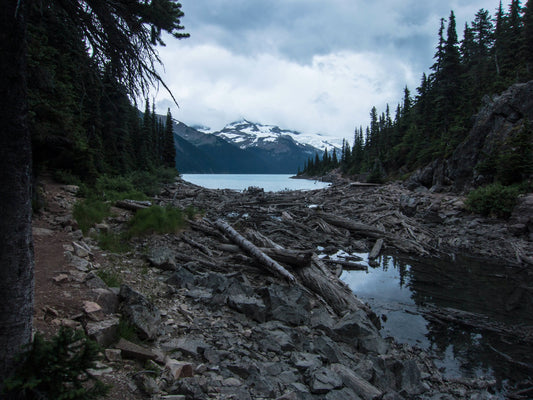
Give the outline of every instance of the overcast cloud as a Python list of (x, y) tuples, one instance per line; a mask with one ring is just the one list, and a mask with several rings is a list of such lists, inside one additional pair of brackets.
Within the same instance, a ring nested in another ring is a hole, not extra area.
[(173, 117), (189, 125), (203, 125), (218, 130), (228, 123), (242, 118), (308, 133), (319, 133), (338, 138), (351, 138), (355, 127), (368, 124), (370, 107), (376, 106), (381, 113), (389, 102), (392, 113), (403, 96), (403, 88), (407, 85), (413, 92), (433, 61), (440, 18), (449, 16), (451, 9), (455, 12), (459, 37), (466, 21), (470, 22), (481, 7), (494, 13), (499, 1), (476, 0), (261, 0), (181, 0), (185, 17), (181, 20), (191, 37), (180, 41), (166, 38), (167, 46), (159, 49), (164, 66), (163, 77), (180, 104), (179, 110), (170, 100), (170, 96), (162, 89), (156, 95), (156, 108), (162, 114), (170, 106)]

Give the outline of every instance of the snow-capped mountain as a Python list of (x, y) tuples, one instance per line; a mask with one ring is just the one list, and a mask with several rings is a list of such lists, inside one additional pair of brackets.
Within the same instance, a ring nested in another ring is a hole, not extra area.
[(297, 131), (280, 128), (274, 125), (265, 125), (244, 119), (229, 124), (219, 131), (213, 131), (208, 128), (200, 127), (196, 129), (202, 132), (215, 135), (244, 149), (251, 147), (272, 147), (266, 143), (274, 143), (284, 139), (285, 140), (292, 139), (297, 145), (310, 146), (323, 152), (327, 148), (329, 149), (334, 148), (341, 149), (341, 145), (340, 141), (326, 137), (320, 134), (303, 134)]
[(264, 125), (244, 120), (229, 124), (218, 132), (202, 126), (190, 127), (180, 122), (174, 125), (176, 152), (176, 164), (179, 171), (183, 173), (279, 173), (296, 173), (299, 168), (303, 168), (305, 162), (317, 153), (321, 155), (326, 147), (329, 151), (333, 146), (340, 150), (340, 144), (334, 143), (319, 135), (303, 135), (298, 132), (284, 129), (271, 125)]

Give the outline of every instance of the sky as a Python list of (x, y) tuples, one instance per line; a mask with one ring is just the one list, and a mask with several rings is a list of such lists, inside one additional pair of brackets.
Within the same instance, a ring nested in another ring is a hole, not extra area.
[(169, 106), (174, 118), (190, 126), (200, 125), (218, 131), (231, 122), (242, 119), (299, 131), (308, 134), (319, 133), (339, 140), (352, 138), (355, 127), (368, 126), (370, 109), (375, 105), (381, 114), (389, 103), (393, 117), (406, 85), (414, 93), (424, 72), (428, 72), (433, 60), (441, 16), (447, 19), (452, 9), (455, 13), (458, 33), (461, 38), (465, 22), (471, 22), (479, 9), (484, 8), (493, 15), (499, 4), (497, 0), (205, 0), (181, 0), (184, 16), (181, 21), (190, 37), (182, 40), (165, 37), (166, 46), (158, 49), (163, 65), (158, 71), (178, 101), (179, 109), (161, 86), (153, 95), (158, 113), (164, 114)]

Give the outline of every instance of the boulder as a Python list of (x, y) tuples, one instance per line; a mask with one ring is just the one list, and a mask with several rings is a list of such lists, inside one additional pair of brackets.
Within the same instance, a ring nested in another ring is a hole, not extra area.
[(101, 321), (94, 321), (88, 322), (85, 328), (87, 335), (92, 339), (102, 346), (106, 347), (113, 343), (116, 339), (118, 334), (119, 319), (116, 317), (109, 317)]
[(121, 285), (119, 296), (122, 302), (120, 306), (120, 309), (123, 315), (137, 330), (140, 338), (151, 340), (155, 339), (159, 331), (161, 320), (161, 316), (158, 309), (140, 293), (134, 290), (127, 285)]
[(355, 345), (358, 349), (363, 351), (380, 354), (384, 354), (387, 350), (388, 346), (370, 320), (366, 313), (362, 310), (357, 310), (344, 316), (333, 328), (334, 333), (339, 340), (349, 344)]
[(310, 303), (308, 298), (301, 288), (297, 286), (284, 286), (272, 284), (260, 292), (264, 302), (269, 308), (269, 312), (272, 319), (284, 322), (294, 326), (303, 325), (309, 320), (309, 312), (311, 308)]
[(152, 351), (127, 340), (121, 338), (117, 344), (115, 345), (116, 349), (120, 350), (123, 357), (142, 361), (153, 360), (157, 357)]
[(335, 372), (328, 368), (324, 367), (318, 369), (311, 373), (310, 385), (311, 393), (318, 394), (324, 394), (336, 389), (340, 389), (343, 384), (341, 377)]
[(147, 261), (154, 267), (164, 270), (175, 270), (176, 268), (175, 254), (172, 250), (167, 247), (153, 247), (149, 252), (146, 257)]

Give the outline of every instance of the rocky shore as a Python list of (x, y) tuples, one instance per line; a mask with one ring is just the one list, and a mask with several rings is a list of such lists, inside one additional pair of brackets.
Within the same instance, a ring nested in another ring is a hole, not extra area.
[[(36, 275), (36, 329), (52, 334), (60, 324), (82, 328), (103, 346), (105, 358), (95, 374), (115, 386), (109, 398), (124, 399), (496, 399), (495, 382), (489, 379), (445, 379), (423, 350), (383, 339), (379, 332), (379, 318), (338, 279), (341, 268), (357, 268), (358, 261), (350, 257), (343, 259), (329, 257), (335, 253), (372, 252), (374, 257), (385, 251), (407, 252), (415, 255), (450, 256), (463, 253), (502, 260), (502, 264), (529, 270), (533, 264), (533, 195), (525, 196), (510, 221), (485, 219), (466, 213), (461, 197), (419, 190), (411, 191), (397, 184), (372, 187), (343, 183), (318, 191), (267, 193), (253, 187), (242, 193), (226, 190), (208, 190), (180, 180), (164, 189), (153, 203), (183, 207), (193, 206), (204, 211), (202, 217), (191, 221), (187, 229), (175, 235), (155, 235), (134, 240), (134, 249), (122, 255), (101, 251), (93, 238), (83, 236), (70, 216), (76, 188), (51, 184), (43, 187), (49, 209), (35, 219)], [(116, 208), (112, 217), (92, 231), (119, 232), (135, 211)], [(230, 226), (256, 250), (290, 274), (283, 275), (224, 231), (222, 222)], [(118, 337), (121, 319), (136, 330), (138, 343)], [(109, 287), (100, 277), (102, 273), (118, 278), (117, 287)], [(517, 389), (516, 398), (525, 398)]]

